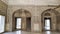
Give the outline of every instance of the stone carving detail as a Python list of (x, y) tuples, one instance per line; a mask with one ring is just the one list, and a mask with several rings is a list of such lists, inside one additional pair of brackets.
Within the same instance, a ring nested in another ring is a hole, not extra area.
[(50, 16), (50, 13), (45, 13), (44, 17), (45, 16)]

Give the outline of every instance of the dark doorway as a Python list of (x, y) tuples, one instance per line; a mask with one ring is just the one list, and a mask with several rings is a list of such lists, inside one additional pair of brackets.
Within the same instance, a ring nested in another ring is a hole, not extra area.
[(26, 27), (27, 31), (31, 31), (31, 17), (27, 17), (29, 18), (26, 18)]
[(45, 31), (50, 31), (51, 29), (51, 18), (44, 18), (44, 27)]
[(16, 25), (15, 23), (16, 27), (16, 30), (21, 30), (21, 22), (22, 18), (20, 18), (16, 17), (15, 19)]

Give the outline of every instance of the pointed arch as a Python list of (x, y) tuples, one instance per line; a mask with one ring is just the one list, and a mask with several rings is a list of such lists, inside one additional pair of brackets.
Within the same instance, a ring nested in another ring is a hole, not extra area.
[[(19, 9), (13, 12), (12, 19), (13, 21), (12, 24), (14, 24), (14, 25), (12, 25), (12, 30), (14, 31), (14, 30), (17, 30), (15, 29), (16, 28), (15, 17), (21, 17), (22, 18), (22, 28), (21, 28), (22, 30), (27, 30), (27, 28), (29, 24), (27, 23), (27, 18), (30, 19), (30, 21), (31, 21), (31, 13), (28, 10), (25, 10), (25, 9)], [(30, 22), (31, 23), (31, 22)], [(31, 29), (31, 28), (30, 29)]]
[[(58, 24), (56, 24), (57, 22), (57, 16), (59, 16), (60, 14), (59, 12), (53, 9), (48, 9), (44, 11), (43, 11), (41, 15), (41, 19), (42, 25), (42, 30), (44, 30), (44, 18), (51, 18), (51, 30), (54, 30), (52, 31), (56, 30), (56, 26), (54, 26)], [(54, 27), (55, 27), (55, 28), (54, 29)]]

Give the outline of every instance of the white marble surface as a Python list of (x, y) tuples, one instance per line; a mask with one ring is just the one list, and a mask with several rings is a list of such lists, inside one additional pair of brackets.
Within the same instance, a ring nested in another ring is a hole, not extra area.
[(5, 34), (60, 34), (60, 32), (52, 32), (48, 31), (39, 33), (32, 32), (20, 31), (16, 31), (14, 32), (2, 33)]

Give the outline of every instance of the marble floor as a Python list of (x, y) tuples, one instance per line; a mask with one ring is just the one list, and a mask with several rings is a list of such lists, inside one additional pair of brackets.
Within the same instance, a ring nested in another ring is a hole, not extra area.
[(2, 34), (60, 34), (60, 32), (52, 32), (48, 31), (40, 33), (30, 32), (22, 31), (18, 30), (20, 31), (9, 32), (5, 33)]

